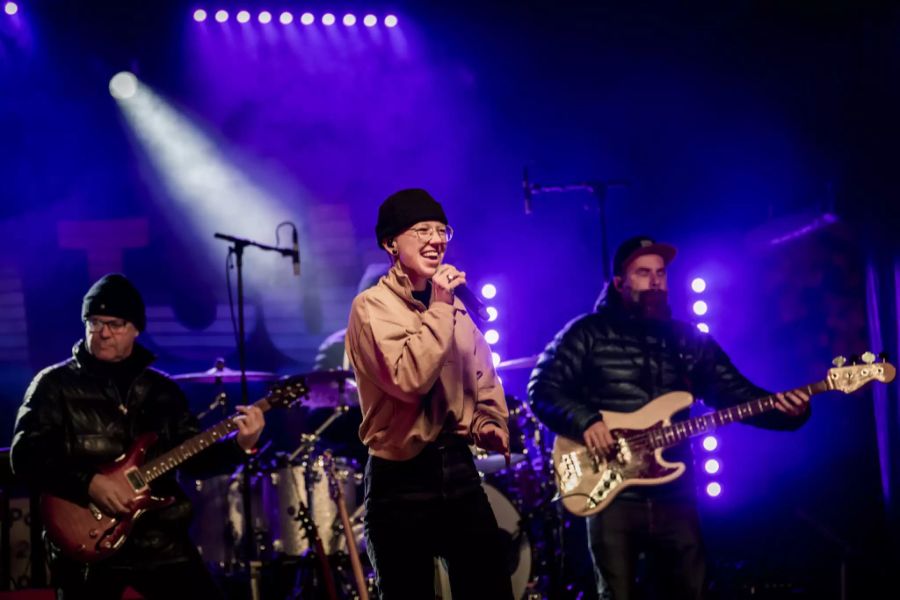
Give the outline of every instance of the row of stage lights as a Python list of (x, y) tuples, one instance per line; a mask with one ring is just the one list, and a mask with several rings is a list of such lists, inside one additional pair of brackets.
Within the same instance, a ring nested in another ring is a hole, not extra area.
[[(692, 304), (692, 312), (698, 317), (705, 317), (709, 311), (709, 303), (700, 297), (707, 289), (707, 281), (699, 276), (691, 280), (691, 289), (697, 297)], [(712, 478), (720, 472), (722, 465), (720, 459), (713, 457), (708, 457), (703, 460), (703, 471)], [(715, 436), (709, 435), (703, 439), (701, 444), (706, 453), (713, 453), (719, 448), (719, 440)], [(714, 498), (719, 496), (723, 490), (721, 484), (713, 479), (707, 482), (704, 489), (707, 495)], [(703, 333), (709, 333), (710, 329), (706, 322), (701, 321), (695, 326)]]
[[(197, 22), (205, 22), (210, 19), (220, 23), (227, 23), (232, 17), (231, 13), (223, 8), (212, 12), (199, 8), (193, 12), (193, 19)], [(347, 13), (341, 19), (341, 23), (349, 28), (355, 26), (360, 22), (367, 27), (375, 27), (379, 22), (379, 18), (373, 14), (366, 14), (361, 20), (351, 13)], [(255, 15), (255, 20), (262, 24), (272, 23), (275, 17), (271, 11), (261, 10)], [(254, 17), (248, 10), (240, 10), (234, 15), (234, 19), (241, 24), (249, 23)], [(307, 26), (315, 24), (317, 20), (316, 15), (310, 12), (303, 12), (298, 19), (300, 23)], [(327, 12), (321, 15), (319, 22), (326, 26), (336, 25), (338, 19), (335, 14)], [(278, 16), (278, 22), (284, 25), (289, 25), (295, 21), (295, 15), (289, 11), (283, 11)], [(380, 21), (385, 27), (392, 28), (399, 24), (396, 15), (388, 14)]]

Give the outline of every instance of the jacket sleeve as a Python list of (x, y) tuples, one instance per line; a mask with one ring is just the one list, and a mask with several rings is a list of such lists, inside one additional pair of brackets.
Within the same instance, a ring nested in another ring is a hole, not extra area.
[(12, 470), (19, 477), (35, 492), (47, 492), (84, 505), (89, 501), (88, 488), (95, 471), (71, 461), (66, 445), (67, 435), (64, 420), (65, 408), (60, 386), (50, 381), (54, 376), (53, 371), (45, 370), (33, 379), (27, 390), (22, 404), (19, 408), (13, 434), (10, 458)]
[[(695, 395), (703, 398), (704, 402), (717, 409), (726, 408), (770, 395), (770, 392), (753, 384), (736, 368), (719, 344), (710, 336), (704, 334), (701, 344), (700, 361), (695, 366), (693, 375)], [(795, 430), (804, 424), (811, 414), (809, 408), (803, 415), (793, 417), (777, 410), (772, 411), (746, 419), (745, 423), (762, 428), (778, 430)]]
[(591, 347), (591, 341), (580, 319), (567, 325), (546, 348), (531, 376), (528, 386), (528, 396), (535, 414), (552, 432), (580, 441), (586, 429), (601, 418), (600, 413), (587, 407), (584, 400), (584, 366), (585, 358)]
[(444, 363), (451, 349), (457, 309), (443, 302), (434, 302), (422, 315), (421, 322), (416, 328), (410, 328), (395, 318), (390, 310), (379, 298), (363, 294), (354, 299), (347, 334), (347, 352), (354, 367), (366, 377), (376, 382), (385, 393), (407, 402), (416, 403), (432, 388), (439, 376)]
[(509, 413), (502, 385), (494, 367), (490, 347), (477, 327), (472, 323), (473, 333), (475, 340), (476, 375), (478, 383), (475, 411), (472, 424), (472, 432), (478, 432), (486, 423), (494, 423), (501, 427), (508, 432), (508, 421)]

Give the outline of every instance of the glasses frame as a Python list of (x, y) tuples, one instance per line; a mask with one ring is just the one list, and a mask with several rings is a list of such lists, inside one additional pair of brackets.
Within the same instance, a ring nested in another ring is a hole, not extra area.
[(421, 243), (429, 243), (437, 232), (441, 243), (448, 243), (454, 238), (454, 229), (449, 225), (444, 226), (445, 232), (445, 236), (441, 236), (437, 227), (430, 226), (412, 227), (407, 230), (407, 231), (412, 233)]

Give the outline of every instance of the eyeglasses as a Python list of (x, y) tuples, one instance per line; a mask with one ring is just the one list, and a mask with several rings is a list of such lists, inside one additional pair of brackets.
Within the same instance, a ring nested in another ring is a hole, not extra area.
[(441, 242), (449, 242), (453, 238), (454, 230), (448, 225), (435, 228), (436, 227), (419, 226), (408, 230), (415, 234), (420, 242), (425, 243), (430, 242), (436, 232)]
[(85, 321), (86, 326), (91, 333), (97, 333), (101, 332), (104, 326), (108, 327), (111, 333), (117, 334), (123, 331), (129, 322), (122, 319), (111, 320), (107, 321), (95, 318), (90, 318)]

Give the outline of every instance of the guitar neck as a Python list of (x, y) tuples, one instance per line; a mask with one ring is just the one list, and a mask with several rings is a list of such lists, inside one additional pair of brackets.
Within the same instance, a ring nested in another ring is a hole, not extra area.
[[(675, 423), (648, 431), (650, 444), (653, 449), (670, 447), (690, 438), (707, 433), (717, 427), (740, 421), (757, 416), (775, 409), (777, 400), (773, 394), (761, 398)], [(834, 388), (829, 380), (823, 380), (816, 383), (791, 390), (805, 392), (811, 396)]]
[[(189, 459), (210, 447), (214, 444), (238, 429), (237, 425), (234, 420), (237, 414), (220, 422), (214, 426), (194, 436), (176, 447), (149, 461), (140, 467), (141, 474), (146, 482), (150, 482), (176, 468)], [(270, 402), (266, 399), (261, 399), (253, 404), (264, 412), (271, 408)]]

